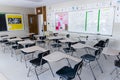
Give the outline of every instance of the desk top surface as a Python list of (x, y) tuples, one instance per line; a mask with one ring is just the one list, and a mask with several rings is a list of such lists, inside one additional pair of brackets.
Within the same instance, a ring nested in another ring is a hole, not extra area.
[(22, 40), (22, 39), (18, 37), (13, 39), (8, 39), (8, 41), (17, 41)]
[(119, 55), (120, 51), (120, 50), (113, 49), (113, 48), (106, 47), (104, 48), (102, 53), (108, 55), (116, 56)]
[(72, 46), (72, 47), (78, 49), (88, 47), (96, 50), (96, 48), (92, 46), (86, 44), (78, 43), (73, 45)]
[(36, 42), (34, 41), (29, 40), (26, 40), (18, 42), (18, 44), (24, 45), (25, 44), (32, 44)]
[(48, 62), (52, 62), (59, 61), (59, 60), (67, 58), (77, 62), (80, 62), (82, 60), (77, 58), (66, 54), (58, 51), (57, 51), (55, 52), (54, 52), (42, 58), (44, 59), (48, 61)]
[(43, 51), (41, 52), (47, 51), (43, 48), (38, 46), (33, 46), (31, 47), (20, 49), (22, 51), (28, 53), (36, 51)]
[(67, 42), (77, 42), (79, 40), (73, 40), (69, 38), (65, 38), (65, 39), (59, 41), (64, 43)]
[(48, 37), (46, 38), (50, 40), (57, 39), (62, 39), (64, 37), (60, 36), (50, 36), (52, 37)]

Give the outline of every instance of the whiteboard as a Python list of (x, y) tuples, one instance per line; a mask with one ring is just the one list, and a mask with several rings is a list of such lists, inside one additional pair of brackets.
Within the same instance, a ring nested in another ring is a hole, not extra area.
[(86, 18), (87, 16), (87, 28), (86, 33), (97, 33), (98, 21), (98, 9), (91, 9), (93, 10), (89, 10), (85, 11), (87, 12)]
[(101, 9), (100, 10), (100, 32), (98, 33), (105, 35), (112, 35), (112, 32), (114, 20), (114, 8), (103, 8)]
[[(112, 35), (112, 32), (114, 20), (115, 15), (114, 17), (114, 10), (116, 10), (112, 7), (107, 7), (107, 8), (91, 9), (77, 10), (73, 11), (69, 11), (68, 14), (68, 31), (72, 32), (83, 33), (101, 34), (104, 35)], [(47, 22), (49, 23), (48, 25), (49, 27), (47, 28), (51, 31), (52, 29), (52, 31), (56, 31), (55, 28), (55, 12), (51, 12), (51, 13), (47, 15)]]
[(68, 20), (68, 31), (75, 32), (85, 32), (85, 14), (86, 16), (85, 11), (75, 11), (73, 12), (69, 12), (68, 17), (69, 15)]
[(85, 10), (77, 11), (69, 12), (68, 17), (68, 31), (84, 33), (100, 34), (105, 35), (112, 35), (112, 31), (114, 20), (114, 9), (113, 7), (109, 7), (107, 8), (93, 9)]

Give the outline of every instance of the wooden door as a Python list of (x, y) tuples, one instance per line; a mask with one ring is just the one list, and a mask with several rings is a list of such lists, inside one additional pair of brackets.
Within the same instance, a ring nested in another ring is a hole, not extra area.
[(38, 34), (38, 19), (37, 15), (33, 14), (28, 14), (28, 19), (29, 29), (29, 33), (33, 33)]

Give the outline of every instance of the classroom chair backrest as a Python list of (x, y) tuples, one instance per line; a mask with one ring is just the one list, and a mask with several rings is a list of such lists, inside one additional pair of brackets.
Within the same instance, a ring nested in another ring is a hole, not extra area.
[(106, 39), (105, 42), (105, 47), (107, 47), (109, 43), (109, 39)]
[(66, 38), (70, 38), (70, 34), (68, 34), (67, 33)]
[(101, 40), (96, 44), (95, 43), (94, 47), (99, 47), (97, 48), (101, 47), (105, 47), (105, 41)]
[(101, 53), (102, 53), (103, 48), (99, 48), (97, 51), (96, 49), (94, 54), (98, 60), (98, 58), (99, 58)]
[(44, 52), (38, 54), (38, 58), (42, 59), (41, 58), (48, 55), (49, 53), (50, 55), (50, 50), (48, 50)]
[(53, 36), (58, 36), (58, 33), (53, 33)]
[(83, 60), (82, 59), (79, 63), (74, 66), (74, 69), (77, 74), (77, 70), (78, 71), (82, 68), (83, 64)]
[(46, 38), (46, 36), (40, 36), (39, 39), (41, 40), (45, 40)]

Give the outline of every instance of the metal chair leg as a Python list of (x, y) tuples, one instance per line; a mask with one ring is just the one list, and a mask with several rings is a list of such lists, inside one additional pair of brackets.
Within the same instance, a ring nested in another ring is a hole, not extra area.
[(77, 73), (79, 80), (81, 80), (81, 79), (78, 73)]
[(114, 74), (112, 73), (118, 69), (116, 68), (114, 69), (113, 70), (110, 74), (110, 75)]
[(27, 77), (29, 77), (29, 74), (31, 70), (31, 68), (30, 66), (27, 74)]
[(104, 53), (103, 55), (106, 60), (107, 60), (107, 57)]
[(93, 76), (94, 78), (94, 80), (97, 80), (94, 73), (90, 64), (89, 62), (89, 65)]
[(48, 61), (48, 63), (49, 67), (52, 74), (54, 78), (55, 76), (51, 67), (49, 63)]
[(38, 80), (39, 80), (38, 73), (37, 75), (36, 66), (35, 68), (35, 73), (37, 77)]
[(100, 65), (98, 60), (96, 59), (98, 65), (101, 71), (102, 74), (103, 72), (102, 67)]

